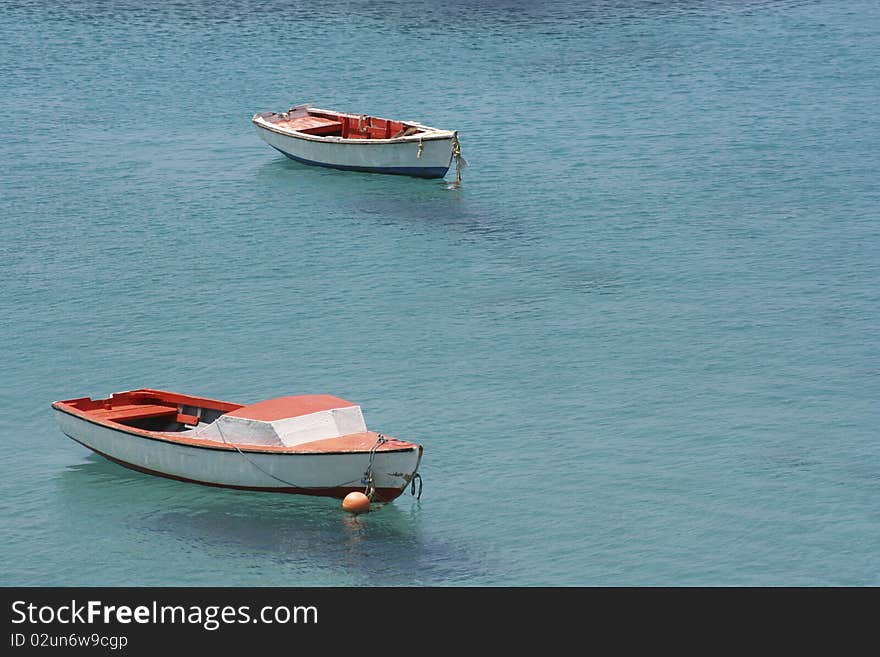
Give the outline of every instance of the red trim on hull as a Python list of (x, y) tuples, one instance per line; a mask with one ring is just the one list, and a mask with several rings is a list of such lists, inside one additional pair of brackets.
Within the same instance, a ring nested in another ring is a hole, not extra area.
[[(119, 465), (142, 473), (170, 479), (182, 482), (198, 484), (213, 487), (260, 492), (268, 492), (330, 497), (342, 499), (351, 492), (363, 492), (364, 487), (304, 488), (284, 487), (259, 487), (241, 486), (195, 480), (145, 468), (113, 457), (82, 442), (67, 434), (71, 439), (110, 461)], [(406, 486), (400, 489), (390, 488), (377, 488), (374, 493), (379, 502), (390, 502), (401, 495)]]
[[(65, 402), (54, 402), (52, 408), (56, 411), (68, 415), (77, 419), (130, 437), (147, 439), (179, 446), (229, 452), (238, 450), (232, 444), (203, 439), (198, 439), (175, 435), (168, 432), (157, 432), (140, 429), (116, 422), (100, 421), (78, 409), (64, 406)], [(325, 439), (302, 444), (292, 447), (282, 447), (270, 445), (260, 446), (245, 444), (237, 445), (240, 450), (247, 453), (301, 456), (313, 455), (317, 456), (358, 453), (369, 454), (374, 441), (357, 449), (339, 450), (301, 451), (307, 446), (359, 437), (380, 435), (376, 432), (369, 431), (356, 434), (352, 434), (334, 439)], [(423, 450), (422, 445), (384, 435), (387, 442), (379, 446), (376, 451), (383, 453), (412, 451), (416, 448)], [(394, 448), (392, 444), (404, 444), (403, 448)]]

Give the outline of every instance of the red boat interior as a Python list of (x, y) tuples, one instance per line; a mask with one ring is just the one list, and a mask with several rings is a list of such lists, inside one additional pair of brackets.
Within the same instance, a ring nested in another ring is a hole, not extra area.
[(156, 390), (143, 389), (113, 394), (110, 398), (93, 400), (88, 397), (64, 401), (58, 403), (86, 413), (90, 417), (98, 421), (110, 421), (129, 426), (152, 431), (171, 432), (188, 430), (201, 423), (210, 423), (222, 415), (242, 407), (242, 405)]
[(268, 113), (263, 115), (264, 119), (280, 127), (316, 136), (334, 136), (346, 139), (386, 139), (417, 134), (424, 131), (419, 128), (399, 121), (363, 115), (351, 116), (323, 111), (309, 110), (307, 114), (291, 113)]

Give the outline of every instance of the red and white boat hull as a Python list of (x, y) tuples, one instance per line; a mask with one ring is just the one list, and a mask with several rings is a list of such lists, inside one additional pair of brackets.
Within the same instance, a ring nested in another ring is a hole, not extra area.
[[(289, 158), (304, 164), (346, 170), (403, 175), (426, 178), (443, 178), (452, 164), (457, 136), (456, 131), (440, 130), (412, 122), (405, 124), (419, 130), (419, 134), (382, 138), (371, 136), (367, 138), (349, 138), (337, 135), (310, 134), (287, 127), (285, 123), (272, 120), (272, 116), (257, 113), (252, 120), (260, 138)], [(326, 110), (309, 110), (351, 122), (359, 120), (356, 115), (330, 112)], [(370, 118), (371, 121), (388, 123), (388, 119)]]
[[(118, 464), (137, 470), (178, 480), (208, 485), (250, 490), (343, 497), (349, 492), (365, 490), (363, 478), (370, 464), (369, 445), (365, 450), (337, 452), (321, 451), (287, 451), (241, 445), (236, 446), (201, 440), (168, 439), (159, 433), (106, 425), (56, 407), (56, 417), (62, 431), (70, 438)], [(393, 440), (374, 452), (372, 469), (376, 497), (384, 502), (392, 500), (403, 492), (417, 470), (422, 454), (422, 446)]]

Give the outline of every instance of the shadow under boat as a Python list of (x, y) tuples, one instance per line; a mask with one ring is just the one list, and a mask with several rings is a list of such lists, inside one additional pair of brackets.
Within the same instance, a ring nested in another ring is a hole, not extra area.
[[(276, 194), (288, 189), (291, 195), (309, 194), (304, 187), (323, 197), (332, 196), (337, 209), (351, 212), (355, 216), (410, 228), (439, 228), (454, 234), (502, 242), (510, 240), (520, 244), (539, 237), (524, 230), (516, 217), (505, 216), (490, 202), (463, 197), (460, 189), (450, 189), (448, 180), (430, 181), (353, 172), (343, 172), (306, 166), (283, 160), (279, 162), (267, 162), (255, 168), (255, 176), (260, 184), (272, 188), (266, 191)], [(296, 169), (296, 176), (291, 176), (291, 169)]]
[(335, 569), (349, 572), (357, 581), (370, 585), (446, 584), (465, 583), (483, 579), (487, 572), (485, 565), (466, 549), (432, 537), (424, 531), (421, 504), (410, 497), (408, 490), (397, 502), (380, 505), (368, 514), (355, 516), (342, 511), (338, 499), (218, 489), (157, 478), (122, 468), (91, 454), (84, 463), (68, 466), (59, 476), (70, 514), (81, 504), (84, 515), (94, 513), (94, 505), (101, 504), (110, 520), (116, 515), (132, 530), (169, 536), (189, 544), (204, 553), (249, 555), (281, 564), (303, 564), (313, 568)]

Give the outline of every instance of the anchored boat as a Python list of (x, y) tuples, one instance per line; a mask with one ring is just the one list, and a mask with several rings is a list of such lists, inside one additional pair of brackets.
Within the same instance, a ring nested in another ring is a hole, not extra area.
[(339, 169), (412, 176), (426, 178), (441, 178), (446, 175), (454, 156), (457, 162), (456, 173), (460, 182), (460, 148), (456, 131), (442, 130), (411, 121), (402, 121), (314, 108), (304, 103), (282, 113), (266, 112), (255, 114), (252, 121), (262, 139), (289, 158), (306, 164)]
[(387, 502), (397, 498), (416, 477), (423, 450), (421, 445), (368, 431), (359, 405), (330, 395), (285, 396), (247, 405), (152, 389), (138, 389), (95, 400), (85, 397), (52, 403), (61, 430), (75, 441), (114, 462), (139, 471), (188, 482), (239, 489), (326, 496), (341, 498), (353, 491), (363, 491), (375, 500)]

